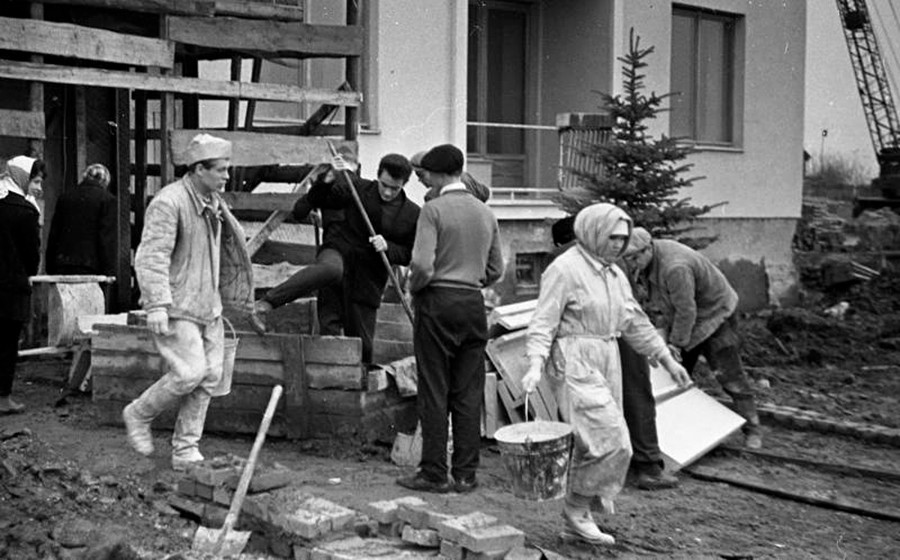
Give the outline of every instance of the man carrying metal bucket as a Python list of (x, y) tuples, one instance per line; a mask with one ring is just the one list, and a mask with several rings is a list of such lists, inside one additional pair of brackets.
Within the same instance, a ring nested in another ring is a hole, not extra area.
[(572, 426), (574, 441), (568, 486), (563, 513), (566, 527), (564, 535), (593, 544), (614, 544), (614, 538), (600, 530), (591, 514), (591, 504), (596, 497), (600, 499), (607, 513), (614, 513), (613, 500), (624, 484), (632, 452), (622, 408), (621, 367), (617, 338), (622, 337), (638, 352), (659, 361), (680, 386), (689, 383), (687, 372), (674, 358), (632, 294), (627, 275), (614, 264), (624, 251), (631, 235), (632, 221), (624, 211), (610, 204), (600, 203), (585, 208), (576, 216), (574, 227), (577, 243), (553, 261), (542, 276), (539, 298), (527, 335), (527, 352), (531, 367), (521, 382), (528, 393), (535, 389), (545, 370), (558, 402), (562, 418)]
[(252, 267), (242, 228), (218, 195), (228, 179), (232, 142), (201, 133), (191, 140), (184, 158), (189, 170), (181, 179), (164, 187), (148, 206), (141, 241), (135, 256), (135, 271), (141, 291), (141, 302), (147, 313), (147, 325), (165, 365), (166, 373), (122, 411), (129, 444), (140, 454), (150, 455), (154, 450), (150, 427), (154, 418), (172, 406), (180, 406), (172, 440), (172, 468), (184, 471), (190, 464), (204, 460), (199, 447), (211, 394), (217, 391), (223, 374), (224, 344), (223, 305), (249, 311), (252, 304)]

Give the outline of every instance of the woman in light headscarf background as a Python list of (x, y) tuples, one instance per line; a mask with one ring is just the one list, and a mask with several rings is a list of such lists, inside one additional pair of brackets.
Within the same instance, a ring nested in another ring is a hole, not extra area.
[(40, 260), (40, 230), (38, 205), (26, 199), (30, 183), (35, 183), (39, 186), (43, 179), (43, 162), (26, 156), (18, 156), (6, 162), (0, 174), (0, 414), (21, 412), (25, 406), (13, 400), (11, 396), (18, 353), (18, 343), (22, 328), (29, 317), (31, 288), (29, 278), (37, 273)]
[(573, 428), (574, 442), (564, 509), (565, 535), (594, 544), (614, 544), (614, 538), (600, 530), (591, 513), (591, 504), (599, 498), (605, 513), (614, 513), (613, 500), (623, 486), (632, 452), (622, 409), (621, 366), (617, 338), (621, 336), (638, 352), (659, 361), (680, 386), (690, 383), (686, 371), (674, 358), (632, 294), (626, 273), (614, 264), (626, 248), (632, 229), (632, 220), (624, 211), (611, 204), (599, 203), (582, 209), (575, 218), (574, 229), (577, 243), (555, 259), (543, 274), (536, 308), (527, 333), (527, 351), (530, 367), (522, 382), (527, 393), (533, 391), (545, 372), (557, 399), (562, 417)]

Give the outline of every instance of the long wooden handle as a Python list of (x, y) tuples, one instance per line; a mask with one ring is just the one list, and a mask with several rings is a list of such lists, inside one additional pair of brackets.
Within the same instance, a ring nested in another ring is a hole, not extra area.
[(236, 523), (254, 471), (258, 455), (265, 439), (277, 405), (283, 391), (282, 385), (276, 385), (273, 389), (268, 405), (246, 464), (244, 468), (220, 534), (214, 550), (218, 553), (226, 541), (226, 537)]
[[(396, 291), (403, 307), (411, 323), (415, 323), (412, 311), (408, 303), (405, 298), (401, 287), (399, 281), (395, 275), (385, 252), (379, 252), (382, 262), (385, 267), (392, 284)], [(369, 233), (370, 237), (374, 237), (376, 233), (353, 183), (352, 178), (346, 170), (341, 170), (350, 192), (363, 219)], [(337, 156), (338, 153), (330, 139), (328, 145), (333, 156)]]

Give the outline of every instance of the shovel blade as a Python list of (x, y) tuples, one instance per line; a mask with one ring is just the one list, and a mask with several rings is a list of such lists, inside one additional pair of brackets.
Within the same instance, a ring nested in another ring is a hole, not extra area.
[(247, 531), (229, 531), (224, 537), (221, 544), (219, 542), (222, 537), (223, 529), (216, 529), (199, 526), (196, 531), (192, 545), (192, 551), (206, 554), (210, 554), (220, 557), (225, 557), (236, 556), (241, 554), (249, 539), (251, 532)]

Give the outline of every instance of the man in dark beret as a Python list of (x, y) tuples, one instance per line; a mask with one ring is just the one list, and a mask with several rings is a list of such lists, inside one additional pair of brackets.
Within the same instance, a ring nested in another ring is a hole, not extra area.
[[(431, 149), (421, 160), (422, 180), (437, 196), (425, 204), (419, 217), (410, 268), (410, 287), (415, 306), (414, 344), (418, 370), (417, 409), (422, 431), (422, 455), (417, 473), (397, 479), (399, 485), (414, 490), (441, 493), (450, 491), (469, 492), (477, 487), (476, 471), (479, 465), (480, 427), (485, 376), (484, 355), (488, 332), (482, 289), (496, 282), (503, 272), (498, 223), (491, 210), (472, 195), (460, 180), (465, 158), (459, 148), (446, 144)], [(454, 483), (448, 480), (447, 461), (448, 419), (452, 416), (453, 450), (450, 472)]]

